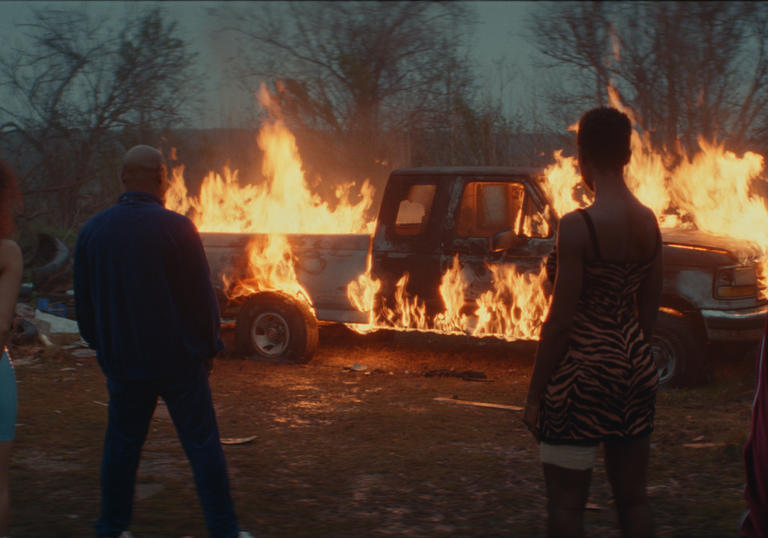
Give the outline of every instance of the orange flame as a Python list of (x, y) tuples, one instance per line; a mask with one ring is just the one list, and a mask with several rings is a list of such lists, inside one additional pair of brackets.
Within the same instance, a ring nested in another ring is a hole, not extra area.
[[(760, 251), (763, 262), (762, 275), (768, 275), (768, 237), (764, 231), (768, 216), (765, 203), (749, 189), (754, 179), (759, 178), (764, 168), (763, 156), (747, 151), (740, 157), (724, 148), (724, 143), (711, 143), (698, 138), (699, 151), (692, 157), (684, 154), (681, 162), (672, 168), (669, 164), (674, 161), (667, 149), (657, 150), (653, 148), (648, 133), (641, 134), (633, 130), (631, 140), (632, 157), (625, 171), (626, 183), (638, 199), (653, 210), (662, 226), (695, 228), (715, 235), (749, 241)], [(591, 197), (580, 192), (581, 181), (575, 157), (564, 157), (559, 150), (554, 153), (555, 162), (543, 171), (546, 178), (544, 188), (552, 202), (558, 216), (591, 203)], [(621, 102), (618, 91), (610, 85), (608, 91), (612, 106), (624, 112), (635, 122), (633, 112)]]
[(428, 319), (426, 306), (419, 298), (410, 296), (405, 289), (409, 276), (404, 274), (397, 283), (392, 307), (383, 306), (375, 313), (372, 308), (373, 300), (365, 304), (363, 297), (370, 297), (380, 289), (380, 281), (371, 279), (369, 271), (348, 286), (347, 293), (354, 305), (366, 305), (371, 318), (369, 325), (359, 328), (363, 331), (369, 331), (375, 328), (393, 328), (401, 330), (433, 331), (445, 334), (461, 334), (477, 336), (493, 336), (511, 341), (522, 339), (530, 340), (538, 338), (539, 330), (548, 310), (546, 275), (544, 267), (536, 274), (518, 271), (513, 265), (489, 265), (492, 287), (480, 295), (472, 305), (467, 305), (466, 296), (469, 282), (463, 271), (457, 254), (453, 260), (451, 267), (443, 274), (439, 288), (445, 310)]
[(360, 188), (359, 202), (352, 202), (354, 183), (340, 185), (336, 190), (334, 208), (324, 201), (308, 187), (295, 139), (280, 117), (278, 108), (262, 84), (259, 95), (260, 103), (271, 115), (259, 132), (256, 142), (263, 153), (262, 172), (263, 180), (261, 184), (241, 184), (236, 170), (225, 168), (221, 174), (210, 172), (203, 180), (199, 196), (191, 197), (187, 191), (182, 167), (174, 168), (170, 187), (166, 197), (166, 206), (170, 209), (190, 216), (201, 232), (264, 233), (270, 236), (252, 240), (248, 247), (248, 275), (241, 279), (231, 276), (225, 279), (229, 297), (233, 298), (262, 290), (280, 290), (309, 301), (309, 295), (297, 279), (292, 252), (285, 234), (296, 233), (372, 233), (376, 221), (366, 215), (373, 201), (374, 189), (367, 179)]
[[(186, 190), (182, 166), (174, 169), (166, 203), (169, 208), (189, 215), (201, 231), (268, 234), (254, 237), (248, 245), (248, 274), (225, 276), (225, 283), (232, 298), (264, 290), (280, 290), (312, 303), (297, 276), (295, 260), (287, 233), (372, 233), (376, 222), (367, 216), (373, 200), (373, 188), (367, 180), (361, 185), (356, 201), (354, 183), (339, 185), (330, 204), (309, 189), (295, 139), (282, 120), (277, 105), (262, 85), (259, 94), (260, 103), (270, 113), (256, 140), (263, 153), (262, 180), (241, 185), (238, 172), (226, 168), (220, 173), (209, 172), (202, 184), (199, 196), (192, 198)], [(764, 259), (768, 259), (768, 242), (764, 229), (768, 214), (762, 201), (750, 193), (749, 185), (763, 171), (763, 157), (749, 152), (739, 157), (719, 145), (699, 140), (700, 152), (671, 169), (669, 152), (654, 150), (647, 133), (632, 132), (632, 158), (625, 172), (627, 184), (643, 203), (651, 207), (663, 226), (694, 226), (712, 233), (750, 240), (759, 245)], [(501, 264), (487, 264), (491, 287), (472, 300), (468, 299), (471, 278), (456, 255), (442, 277), (438, 290), (445, 309), (430, 318), (424, 300), (407, 292), (408, 274), (402, 275), (396, 283), (391, 305), (376, 300), (381, 292), (381, 282), (371, 277), (371, 260), (369, 254), (366, 271), (347, 285), (347, 296), (354, 307), (368, 314), (369, 323), (353, 325), (360, 332), (385, 327), (401, 330), (427, 330), (445, 333), (500, 337), (508, 340), (536, 339), (548, 309), (544, 267), (536, 273)], [(582, 187), (576, 159), (555, 151), (553, 164), (546, 168), (542, 185), (557, 216), (591, 203), (591, 195)], [(613, 87), (608, 90), (612, 105), (632, 115)]]

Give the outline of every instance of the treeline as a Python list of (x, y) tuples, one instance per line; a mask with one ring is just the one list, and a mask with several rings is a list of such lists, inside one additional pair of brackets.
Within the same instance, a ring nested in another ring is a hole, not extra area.
[[(380, 187), (393, 167), (431, 165), (540, 165), (548, 163), (555, 148), (572, 149), (572, 134), (564, 130), (587, 108), (608, 102), (607, 88), (612, 83), (659, 147), (667, 147), (679, 159), (695, 148), (697, 136), (724, 141), (730, 150), (766, 152), (768, 123), (768, 6), (763, 3), (701, 2), (594, 2), (544, 3), (531, 7), (527, 38), (539, 49), (537, 97), (517, 104), (515, 115), (504, 114), (503, 95), (491, 97), (487, 81), (476, 78), (467, 52), (475, 7), (471, 3), (439, 2), (292, 2), (212, 7), (208, 15), (236, 47), (226, 64), (232, 79), (253, 92), (265, 82), (297, 140), (308, 172), (326, 180), (318, 189), (331, 189), (337, 182), (370, 178)], [(203, 74), (199, 60), (173, 20), (160, 8), (147, 9), (130, 20), (97, 19), (85, 9), (37, 9), (23, 29), (28, 42), (0, 53), (0, 129), (2, 152), (20, 173), (25, 206), (18, 222), (23, 231), (39, 225), (53, 226), (73, 235), (89, 216), (113, 202), (121, 188), (116, 172), (125, 149), (139, 142), (169, 149), (175, 147), (193, 188), (207, 169), (218, 169), (225, 163), (254, 172), (240, 176), (253, 178), (259, 167), (253, 138), (262, 113), (253, 105), (253, 130), (184, 130), (200, 113)]]

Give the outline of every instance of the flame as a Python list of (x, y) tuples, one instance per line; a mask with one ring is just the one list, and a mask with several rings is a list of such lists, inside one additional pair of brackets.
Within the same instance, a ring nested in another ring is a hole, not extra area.
[(441, 279), (439, 291), (445, 309), (430, 319), (427, 314), (426, 305), (417, 297), (411, 296), (406, 290), (408, 275), (403, 275), (395, 285), (394, 306), (385, 306), (373, 309), (374, 301), (365, 302), (377, 293), (381, 285), (380, 281), (371, 278), (370, 269), (349, 285), (347, 291), (350, 301), (360, 309), (369, 312), (370, 320), (368, 325), (353, 328), (366, 332), (376, 328), (388, 328), (439, 332), (445, 334), (462, 334), (480, 337), (491, 336), (508, 340), (533, 340), (537, 338), (548, 309), (546, 274), (543, 265), (538, 273), (523, 272), (510, 265), (489, 265), (492, 287), (480, 295), (473, 304), (468, 304), (466, 296), (469, 285), (469, 279), (463, 270), (457, 254)]
[(271, 235), (260, 236), (251, 240), (247, 248), (248, 260), (248, 274), (237, 279), (232, 279), (231, 275), (223, 275), (224, 288), (228, 290), (228, 295), (232, 300), (241, 297), (246, 297), (260, 291), (271, 290), (279, 290), (290, 295), (301, 299), (311, 306), (310, 296), (298, 280), (290, 246), (285, 235), (275, 234)]
[[(269, 114), (256, 139), (263, 154), (261, 177), (242, 183), (237, 170), (211, 171), (204, 179), (198, 196), (190, 196), (185, 186), (183, 166), (174, 168), (165, 204), (171, 209), (189, 215), (202, 232), (255, 233), (248, 245), (246, 270), (224, 276), (225, 292), (233, 299), (264, 290), (281, 290), (312, 305), (310, 296), (299, 280), (289, 234), (324, 234), (373, 233), (376, 222), (368, 216), (375, 192), (367, 179), (357, 190), (355, 182), (338, 186), (330, 203), (310, 190), (294, 136), (282, 121), (279, 108), (262, 85), (258, 99)], [(477, 296), (471, 296), (474, 268), (463, 267), (457, 255), (442, 276), (438, 289), (443, 311), (431, 315), (424, 300), (408, 292), (409, 274), (400, 275), (390, 296), (382, 297), (382, 282), (373, 278), (370, 253), (365, 271), (345, 287), (351, 306), (368, 314), (368, 323), (349, 325), (361, 332), (384, 328), (499, 337), (508, 340), (537, 339), (548, 309), (547, 285), (544, 267), (528, 272), (507, 264), (486, 263), (489, 286)], [(633, 130), (631, 140), (632, 157), (624, 173), (628, 185), (641, 201), (653, 210), (662, 225), (695, 227), (711, 233), (749, 240), (759, 245), (764, 260), (768, 260), (768, 242), (763, 228), (768, 217), (764, 203), (750, 192), (750, 184), (763, 170), (763, 157), (752, 152), (739, 156), (725, 150), (723, 145), (699, 140), (699, 153), (673, 161), (671, 152), (653, 148), (648, 134)], [(553, 154), (553, 163), (545, 169), (541, 185), (551, 202), (551, 209), (558, 216), (591, 203), (592, 195), (582, 186), (577, 160), (558, 151)], [(627, 113), (637, 126), (631, 110), (622, 104), (617, 91), (611, 85), (608, 92), (612, 105)]]
[(538, 274), (518, 272), (513, 266), (491, 266), (493, 289), (484, 292), (477, 300), (478, 307), (475, 313), (478, 319), (477, 327), (471, 332), (475, 336), (500, 336), (507, 340), (538, 340), (539, 331), (548, 311), (549, 299), (545, 292), (548, 287), (545, 267), (542, 266)]
[[(768, 237), (765, 232), (765, 224), (768, 220), (768, 211), (762, 199), (749, 189), (753, 181), (761, 176), (764, 168), (763, 156), (747, 151), (741, 156), (726, 150), (723, 143), (708, 142), (702, 138), (698, 138), (698, 151), (691, 157), (677, 147), (682, 157), (675, 166), (670, 165), (675, 161), (673, 154), (665, 148), (658, 150), (652, 146), (649, 135), (633, 130), (631, 138), (632, 157), (625, 171), (625, 179), (628, 186), (641, 202), (653, 210), (663, 227), (695, 228), (712, 234), (751, 242), (760, 253), (761, 267), (761, 287), (765, 293), (765, 277), (768, 273)], [(576, 158), (566, 157), (558, 150), (554, 155), (555, 162), (544, 170), (545, 181), (542, 186), (548, 195), (558, 216), (591, 203), (591, 196), (582, 189)], [(636, 126), (634, 113), (622, 103), (618, 91), (611, 85), (608, 89), (611, 105), (627, 114)]]
[(468, 322), (468, 316), (462, 312), (465, 305), (465, 292), (468, 286), (468, 282), (462, 273), (458, 254), (453, 259), (452, 265), (446, 272), (442, 278), (439, 288), (439, 292), (445, 307), (445, 311), (435, 316), (434, 326), (438, 331), (446, 333), (462, 333), (467, 330)]
[(199, 196), (193, 197), (187, 192), (182, 165), (173, 169), (170, 187), (166, 196), (166, 207), (183, 214), (188, 214), (201, 232), (252, 233), (269, 234), (254, 238), (248, 245), (248, 267), (245, 275), (224, 275), (225, 287), (228, 296), (232, 299), (263, 290), (279, 290), (310, 302), (309, 295), (297, 279), (293, 254), (286, 234), (298, 233), (325, 234), (352, 233), (372, 233), (376, 222), (367, 214), (373, 200), (374, 190), (368, 179), (362, 183), (358, 201), (353, 202), (354, 182), (337, 186), (333, 207), (309, 190), (295, 138), (285, 125), (279, 114), (279, 109), (262, 84), (259, 95), (260, 104), (269, 112), (269, 118), (258, 133), (257, 143), (263, 154), (261, 183), (241, 184), (237, 171), (224, 168), (221, 174), (211, 171), (203, 180)]

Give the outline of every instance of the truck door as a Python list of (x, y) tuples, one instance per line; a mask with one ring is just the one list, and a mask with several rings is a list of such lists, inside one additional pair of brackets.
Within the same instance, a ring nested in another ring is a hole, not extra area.
[[(454, 227), (446, 231), (442, 241), (441, 267), (444, 272), (452, 266), (454, 258), (458, 255), (464, 278), (470, 284), (465, 291), (465, 313), (470, 314), (474, 311), (476, 298), (492, 287), (492, 273), (488, 267), (500, 264), (513, 265), (520, 271), (540, 271), (544, 258), (554, 245), (554, 236), (550, 222), (536, 199), (527, 188), (524, 179), (496, 178), (474, 178), (466, 181), (458, 205)], [(516, 236), (513, 245), (504, 252), (494, 253), (490, 252), (490, 241), (494, 234), (504, 230), (512, 230)]]
[(426, 305), (428, 317), (442, 309), (437, 293), (440, 277), (440, 237), (442, 220), (439, 216), (445, 214), (446, 201), (445, 189), (440, 189), (440, 176), (391, 177), (385, 191), (377, 229), (373, 243), (373, 276), (383, 283), (378, 297), (392, 310), (395, 306), (395, 292), (397, 283), (407, 272), (408, 280), (405, 290), (411, 298), (417, 296)]

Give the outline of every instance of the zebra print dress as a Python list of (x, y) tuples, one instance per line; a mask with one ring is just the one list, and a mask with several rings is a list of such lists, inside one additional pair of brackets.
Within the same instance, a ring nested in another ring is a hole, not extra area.
[[(549, 444), (593, 445), (606, 440), (632, 439), (650, 434), (653, 428), (656, 392), (658, 383), (657, 373), (650, 347), (644, 338), (636, 311), (635, 294), (651, 268), (653, 259), (645, 262), (611, 262), (602, 260), (593, 224), (586, 211), (580, 210), (588, 226), (596, 260), (585, 263), (582, 290), (566, 353), (555, 369), (543, 395), (539, 420), (540, 439)], [(657, 232), (657, 249), (661, 240)]]

